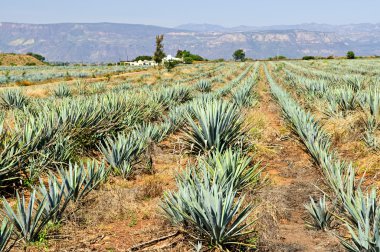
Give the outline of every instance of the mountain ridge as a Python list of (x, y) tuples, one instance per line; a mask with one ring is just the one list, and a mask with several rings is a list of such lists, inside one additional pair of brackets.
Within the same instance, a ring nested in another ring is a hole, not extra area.
[(152, 25), (113, 23), (106, 22), (98, 23), (68, 23), (46, 24), (27, 24), (7, 22), (0, 22), (0, 52), (6, 52), (25, 53), (30, 51), (44, 55), (50, 61), (85, 62), (115, 62), (121, 60), (129, 60), (139, 55), (150, 55), (154, 53), (155, 37), (159, 33), (165, 35), (164, 43), (166, 54), (175, 54), (178, 49), (185, 49), (210, 59), (221, 58), (230, 58), (234, 50), (241, 48), (246, 51), (247, 57), (260, 58), (266, 58), (280, 54), (289, 57), (301, 57), (305, 55), (316, 55), (320, 56), (337, 55), (343, 55), (350, 49), (361, 55), (371, 55), (380, 54), (380, 24), (325, 25), (312, 23), (295, 25), (265, 26), (266, 27), (241, 26), (229, 28), (217, 25), (201, 24), (191, 24), (194, 29), (189, 31), (190, 25), (183, 25), (172, 28)]

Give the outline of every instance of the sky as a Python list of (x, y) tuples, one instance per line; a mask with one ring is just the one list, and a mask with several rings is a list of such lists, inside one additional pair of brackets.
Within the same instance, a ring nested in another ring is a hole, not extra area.
[(190, 23), (205, 23), (222, 25), (229, 27), (241, 25), (261, 26), (270, 25), (285, 25), (305, 23), (345, 24), (358, 23), (380, 23), (380, 0), (246, 0), (143, 0), (0, 0), (0, 22), (39, 23), (84, 22), (94, 23), (99, 22), (110, 22), (123, 23), (146, 24), (170, 27)]

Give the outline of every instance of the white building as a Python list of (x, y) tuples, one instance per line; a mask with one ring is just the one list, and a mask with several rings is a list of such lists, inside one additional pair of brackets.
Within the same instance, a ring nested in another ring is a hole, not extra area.
[(125, 65), (136, 66), (156, 66), (158, 65), (155, 61), (151, 61), (145, 60), (144, 61), (140, 60), (139, 61), (127, 62), (121, 62)]
[(181, 61), (182, 63), (183, 59), (174, 57), (171, 55), (167, 55), (163, 60), (163, 62), (168, 61)]

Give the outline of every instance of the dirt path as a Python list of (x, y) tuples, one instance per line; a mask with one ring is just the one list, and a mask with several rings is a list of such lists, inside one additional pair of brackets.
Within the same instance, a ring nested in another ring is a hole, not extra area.
[(263, 128), (262, 135), (259, 141), (261, 146), (258, 153), (260, 159), (266, 168), (266, 172), (269, 177), (270, 184), (262, 189), (259, 194), (260, 202), (259, 217), (260, 251), (340, 251), (339, 241), (330, 233), (311, 230), (306, 227), (305, 223), (309, 218), (308, 214), (304, 208), (304, 204), (309, 202), (309, 196), (319, 197), (320, 193), (315, 185), (321, 186), (322, 182), (318, 169), (311, 161), (309, 156), (302, 146), (289, 131), (281, 115), (281, 110), (270, 94), (269, 86), (266, 82), (265, 74), (261, 67), (260, 72), (261, 79), (258, 85), (258, 93), (261, 100), (250, 116), (256, 116), (263, 121)]

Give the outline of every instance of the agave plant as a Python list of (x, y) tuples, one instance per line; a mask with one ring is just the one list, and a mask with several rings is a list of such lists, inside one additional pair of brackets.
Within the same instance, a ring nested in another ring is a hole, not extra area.
[(28, 105), (29, 104), (29, 100), (20, 90), (16, 89), (10, 89), (5, 91), (4, 91), (0, 97), (2, 106), (7, 109), (22, 109)]
[(46, 187), (42, 179), (40, 177), (40, 184), (37, 189), (39, 193), (40, 197), (39, 203), (46, 199), (46, 202), (44, 210), (44, 214), (47, 215), (52, 212), (55, 212), (52, 216), (52, 221), (57, 224), (62, 218), (63, 214), (71, 199), (71, 195), (66, 195), (67, 190), (65, 180), (59, 183), (56, 177), (52, 174), (50, 174), (47, 184), (49, 185)]
[(6, 218), (4, 218), (0, 229), (0, 251), (10, 251), (12, 248), (14, 244), (8, 245), (10, 241), (10, 238), (12, 234), (13, 229), (13, 225), (8, 222), (10, 221)]
[(340, 239), (344, 247), (349, 251), (355, 252), (368, 251), (380, 251), (380, 208), (377, 202), (376, 191), (374, 188), (369, 195), (364, 196), (359, 189), (352, 199), (345, 201), (345, 208), (348, 212), (346, 224), (347, 227), (351, 236), (351, 243), (342, 238)]
[(253, 104), (254, 98), (253, 94), (252, 93), (252, 89), (254, 84), (255, 83), (250, 81), (246, 83), (245, 83), (242, 88), (233, 93), (232, 94), (232, 99), (235, 104), (241, 107), (245, 106), (249, 106)]
[(167, 123), (163, 123), (158, 125), (156, 124), (148, 123), (144, 123), (136, 127), (136, 130), (139, 134), (144, 136), (152, 141), (157, 143), (162, 141), (167, 135), (171, 127), (171, 123)]
[(202, 162), (206, 167), (212, 178), (218, 181), (218, 184), (229, 184), (231, 183), (234, 190), (239, 191), (243, 190), (245, 188), (250, 187), (252, 188), (259, 180), (261, 173), (260, 162), (250, 167), (251, 158), (245, 156), (240, 152), (229, 149), (222, 153), (220, 152), (213, 152)]
[(26, 204), (24, 194), (21, 199), (18, 193), (16, 194), (17, 200), (16, 211), (13, 210), (11, 206), (4, 197), (3, 202), (4, 210), (6, 214), (16, 230), (18, 232), (25, 242), (32, 242), (37, 240), (40, 233), (45, 227), (52, 218), (55, 213), (55, 209), (47, 213), (45, 210), (46, 198), (39, 201), (37, 199), (35, 190), (30, 195), (29, 205)]
[(327, 207), (325, 195), (324, 194), (323, 198), (320, 198), (318, 204), (315, 203), (314, 199), (310, 197), (310, 203), (311, 204), (305, 205), (305, 207), (309, 212), (313, 219), (313, 223), (309, 223), (310, 226), (315, 227), (318, 229), (321, 229), (325, 231), (329, 226), (331, 222), (331, 218), (332, 216)]
[(132, 169), (132, 165), (136, 163), (140, 154), (143, 152), (146, 146), (146, 139), (138, 135), (136, 131), (134, 131), (128, 135), (119, 134), (116, 138), (107, 138), (104, 144), (100, 144), (100, 150), (104, 155), (106, 160), (110, 165), (113, 169), (115, 173), (121, 175), (126, 179), (131, 173)]
[(201, 92), (210, 92), (212, 87), (212, 86), (210, 82), (206, 80), (200, 80), (196, 85), (197, 90)]
[(69, 163), (69, 166), (67, 170), (61, 169), (59, 171), (59, 179), (65, 182), (66, 192), (65, 198), (71, 198), (75, 202), (79, 201), (88, 195), (91, 191), (95, 189), (106, 179), (107, 173), (103, 164), (99, 165), (94, 161), (88, 161), (86, 164), (86, 168), (84, 163), (76, 164)]
[(207, 242), (211, 246), (222, 250), (234, 245), (248, 245), (243, 243), (242, 239), (252, 232), (249, 228), (254, 222), (245, 223), (253, 208), (251, 204), (243, 207), (244, 196), (237, 198), (237, 192), (233, 190), (232, 186), (227, 185), (222, 188), (217, 182), (210, 184), (207, 178), (201, 179), (196, 177), (189, 175), (177, 180), (178, 192), (167, 192), (164, 196), (162, 207), (168, 218), (175, 222), (191, 227), (189, 230), (196, 229), (199, 236), (198, 240)]
[(59, 98), (69, 97), (72, 96), (72, 92), (70, 88), (66, 85), (65, 84), (61, 84), (54, 90), (53, 91), (54, 96), (58, 97)]
[(243, 145), (243, 140), (244, 132), (242, 129), (242, 120), (238, 109), (236, 105), (219, 100), (208, 99), (197, 103), (193, 106), (193, 112), (196, 120), (195, 121), (189, 113), (186, 117), (189, 125), (185, 131), (185, 140), (187, 143), (190, 150), (194, 153), (203, 153), (214, 150), (218, 151), (222, 151), (230, 147), (235, 147), (239, 145)]

